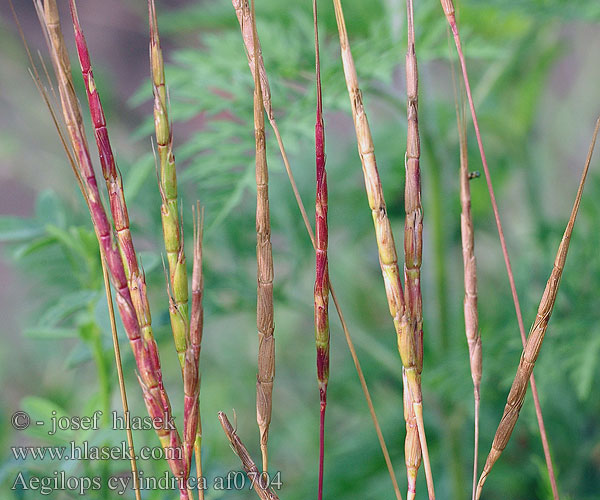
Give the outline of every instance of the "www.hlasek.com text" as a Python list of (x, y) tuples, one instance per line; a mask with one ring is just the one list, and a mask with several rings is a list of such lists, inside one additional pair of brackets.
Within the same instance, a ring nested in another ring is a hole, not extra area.
[(183, 452), (181, 447), (142, 446), (138, 448), (134, 457), (127, 443), (123, 441), (117, 445), (109, 446), (101, 446), (91, 445), (87, 440), (80, 443), (71, 441), (68, 446), (12, 446), (11, 450), (15, 460), (20, 461), (32, 460), (36, 461), (47, 460), (58, 461), (81, 460), (91, 461), (100, 460), (130, 460), (134, 458), (138, 460), (182, 460)]

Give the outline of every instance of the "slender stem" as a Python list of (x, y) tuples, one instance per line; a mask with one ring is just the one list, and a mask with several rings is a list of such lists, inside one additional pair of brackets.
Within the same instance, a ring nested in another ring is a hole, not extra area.
[(319, 439), (319, 467), (318, 490), (318, 500), (322, 500), (323, 496), (324, 456), (324, 452), (325, 448), (324, 444), (325, 430), (325, 418), (326, 402), (324, 405), (323, 402), (320, 406), (320, 416)]
[(474, 438), (472, 500), (475, 500), (478, 470), (480, 395), (480, 388), (482, 373), (482, 349), (477, 306), (478, 297), (477, 292), (477, 269), (474, 248), (474, 230), (471, 209), (471, 195), (469, 182), (467, 137), (466, 130), (466, 118), (463, 95), (459, 95), (455, 67), (451, 57), (451, 64), (457, 126), (459, 139), (460, 161), (459, 177), (460, 185), (461, 219), (461, 238), (463, 258), (464, 280), (465, 295), (464, 300), (464, 309), (465, 331), (468, 345), (470, 366), (474, 389)]
[[(492, 183), (491, 177), (483, 145), (469, 81), (464, 54), (462, 50), (458, 27), (456, 22), (454, 6), (451, 0), (440, 0), (452, 32), (460, 63), (468, 101), (482, 163), (495, 220), (500, 240), (503, 257), (507, 272), (523, 347), (526, 343), (526, 337), (524, 324), (512, 269)], [(538, 425), (554, 500), (559, 500), (559, 493), (542, 412), (535, 380), (532, 373), (530, 381)]]
[(473, 471), (472, 498), (472, 500), (475, 500), (478, 470), (479, 431), (480, 407), (480, 395), (478, 390), (474, 388), (474, 448)]
[[(126, 417), (129, 413), (128, 403), (123, 373), (119, 343), (116, 324), (108, 271), (105, 262), (104, 256), (101, 251), (101, 259), (104, 282), (111, 328), (112, 339), (116, 366), (123, 412)], [(128, 451), (130, 455), (130, 463), (133, 479), (133, 487), (135, 494), (136, 500), (141, 500), (138, 472), (131, 427), (127, 424), (126, 431), (128, 446)]]

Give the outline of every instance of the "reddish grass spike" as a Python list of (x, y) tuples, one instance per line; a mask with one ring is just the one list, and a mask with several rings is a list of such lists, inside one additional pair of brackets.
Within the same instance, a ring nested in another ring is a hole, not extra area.
[[(89, 54), (78, 18), (74, 0), (70, 0), (71, 11), (78, 54), (81, 66), (103, 172), (109, 193), (111, 210), (117, 234), (118, 251), (115, 247), (107, 257), (108, 269), (125, 275), (118, 277), (119, 285), (126, 281), (135, 315), (129, 314), (123, 318), (126, 329), (131, 329), (135, 337), (131, 340), (139, 371), (139, 379), (147, 409), (151, 417), (157, 422), (170, 422), (156, 431), (163, 448), (178, 449), (182, 447), (178, 431), (171, 425), (172, 419), (170, 403), (163, 384), (158, 350), (152, 332), (150, 311), (146, 293), (145, 277), (138, 267), (136, 255), (129, 230), (129, 223), (120, 174), (116, 167), (111, 149), (100, 99), (94, 83)], [(64, 73), (66, 67), (61, 65), (66, 53), (64, 48), (55, 52), (63, 55), (54, 57), (59, 82), (63, 82), (65, 89), (61, 94), (66, 121), (74, 126), (73, 146), (76, 151), (87, 147), (80, 117), (72, 110), (78, 106), (68, 74)], [(179, 479), (180, 496), (183, 500), (189, 497), (184, 483), (189, 473), (183, 460), (169, 452), (168, 462), (174, 475)], [(95, 175), (89, 159), (89, 151), (83, 155), (85, 169), (89, 168), (95, 184)], [(95, 185), (95, 190), (88, 195), (91, 199), (100, 196)], [(138, 329), (133, 330), (132, 322), (134, 318)], [(112, 259), (118, 259), (119, 264)]]
[(527, 390), (527, 383), (532, 373), (541, 348), (556, 299), (565, 263), (574, 226), (582, 197), (583, 191), (600, 125), (600, 118), (596, 124), (570, 217), (558, 249), (552, 270), (541, 299), (536, 317), (532, 325), (526, 345), (523, 350), (515, 377), (499, 424), (488, 456), (477, 486), (476, 499), (480, 498), (483, 486), (493, 466), (507, 445), (517, 421)]
[[(189, 385), (189, 394), (191, 398), (186, 403), (189, 407), (189, 420), (185, 419), (186, 432), (185, 430), (188, 457), (191, 461), (191, 451), (189, 447), (193, 441), (196, 464), (196, 473), (200, 486), (202, 479), (202, 458), (201, 454), (202, 432), (199, 399), (200, 386), (199, 361), (203, 331), (203, 287), (204, 283), (202, 265), (202, 245), (204, 212), (199, 210), (198, 202), (196, 206), (194, 225), (194, 246), (192, 280), (192, 302), (190, 324), (190, 336), (186, 356), (186, 365), (189, 357), (192, 366), (188, 375), (184, 368), (184, 386)], [(201, 486), (198, 491), (200, 500), (204, 499), (204, 491)]]
[[(525, 329), (515, 283), (506, 243), (493, 188), (490, 174), (481, 137), (468, 77), (465, 60), (461, 44), (458, 27), (456, 22), (454, 6), (452, 0), (441, 0), (442, 6), (452, 32), (460, 62), (462, 73), (478, 145), (495, 219), (507, 272), (522, 342), (525, 347), (526, 340)], [(546, 431), (535, 380), (532, 373), (530, 381), (538, 425), (543, 448), (554, 500), (559, 500), (559, 494)]]
[(319, 463), (318, 500), (323, 500), (324, 450), (325, 417), (327, 401), (327, 389), (329, 377), (329, 358), (330, 340), (328, 307), (329, 303), (329, 279), (327, 250), (328, 246), (328, 224), (327, 220), (328, 206), (327, 177), (326, 173), (324, 145), (325, 141), (321, 85), (317, 12), (317, 1), (313, 0), (314, 31), (315, 39), (315, 65), (317, 101), (315, 133), (316, 177), (315, 225), (316, 231), (316, 273), (314, 291), (314, 316), (317, 357), (317, 375), (319, 387), (320, 399)]

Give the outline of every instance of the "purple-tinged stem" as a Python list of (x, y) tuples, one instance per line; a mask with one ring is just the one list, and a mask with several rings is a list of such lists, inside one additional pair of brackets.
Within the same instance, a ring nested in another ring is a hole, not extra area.
[[(197, 203), (196, 208), (196, 217), (194, 221), (194, 246), (192, 280), (192, 302), (190, 324), (190, 335), (186, 355), (186, 364), (184, 370), (184, 385), (186, 394), (184, 420), (185, 424), (185, 435), (184, 444), (188, 460), (187, 464), (189, 469), (192, 454), (191, 447), (193, 442), (196, 464), (196, 475), (200, 485), (202, 480), (202, 459), (201, 455), (202, 429), (199, 402), (200, 382), (199, 361), (203, 331), (203, 282), (202, 259), (203, 215)], [(201, 486), (198, 491), (200, 500), (204, 499), (204, 491)]]
[(317, 356), (317, 374), (320, 398), (319, 464), (318, 500), (322, 500), (323, 494), (325, 417), (327, 400), (327, 389), (329, 377), (329, 352), (330, 346), (329, 315), (328, 311), (329, 301), (328, 242), (328, 223), (327, 219), (328, 207), (327, 177), (326, 172), (324, 144), (325, 140), (323, 114), (320, 69), (317, 12), (317, 1), (313, 0), (314, 29), (315, 39), (315, 67), (317, 100), (315, 134), (316, 174), (316, 202), (315, 206), (316, 250), (316, 273), (314, 291), (314, 311), (315, 333)]

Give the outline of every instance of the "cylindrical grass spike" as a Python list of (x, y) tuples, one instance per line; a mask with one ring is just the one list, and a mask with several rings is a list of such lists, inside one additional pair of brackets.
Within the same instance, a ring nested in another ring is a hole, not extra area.
[[(413, 338), (416, 346), (417, 360), (417, 369), (421, 373), (423, 362), (423, 325), (421, 283), (422, 241), (423, 217), (421, 199), (420, 164), (420, 144), (418, 122), (418, 74), (415, 41), (413, 7), (412, 0), (407, 0), (407, 43), (406, 66), (407, 96), (407, 144), (405, 162), (405, 207), (406, 217), (405, 221), (404, 244), (405, 259), (404, 272), (406, 299), (406, 310), (408, 318), (408, 336)], [(417, 472), (421, 462), (421, 449), (415, 412), (413, 408), (414, 401), (410, 396), (410, 391), (404, 391), (404, 410), (406, 423), (405, 456), (408, 484), (408, 497), (414, 496), (415, 492)], [(428, 472), (427, 477), (431, 496), (433, 496), (433, 486)], [(406, 374), (403, 370), (403, 381), (407, 383)]]
[(478, 323), (477, 269), (474, 248), (474, 230), (471, 209), (471, 202), (470, 181), (472, 177), (468, 169), (468, 150), (466, 130), (466, 121), (463, 96), (459, 94), (454, 65), (452, 63), (452, 74), (455, 102), (455, 109), (459, 141), (460, 161), (459, 177), (461, 212), (461, 239), (463, 259), (463, 270), (465, 294), (463, 304), (465, 327), (469, 356), (470, 368), (474, 390), (474, 441), (472, 499), (475, 499), (478, 469), (479, 431), (480, 389), (482, 374), (482, 346)]
[[(117, 230), (117, 243), (112, 239), (112, 227), (102, 204), (88, 148), (79, 105), (74, 91), (68, 56), (60, 30), (58, 12), (54, 3), (48, 0), (43, 8), (39, 0), (36, 4), (45, 31), (57, 78), (63, 113), (86, 195), (97, 236), (106, 258), (107, 267), (116, 290), (118, 307), (133, 350), (139, 372), (139, 378), (149, 415), (158, 422), (170, 423), (157, 431), (161, 444), (165, 447), (176, 448), (181, 446), (179, 435), (172, 424), (170, 405), (163, 383), (158, 353), (150, 327), (150, 315), (145, 294), (144, 278), (137, 268), (137, 260), (132, 246), (123, 252), (120, 241), (125, 241), (129, 235), (126, 209), (122, 195), (120, 177), (111, 178), (109, 189), (111, 207), (116, 207), (113, 216)], [(91, 107), (103, 167), (108, 171), (114, 163), (110, 149), (105, 147), (105, 127), (95, 88), (93, 84), (87, 51), (78, 23), (74, 4), (71, 3), (78, 47), (83, 65), (87, 92), (93, 95)], [(184, 462), (173, 453), (169, 453), (169, 464), (174, 475), (182, 481), (185, 477)], [(180, 483), (181, 498), (188, 498), (184, 485)]]
[(527, 389), (527, 385), (540, 351), (553, 309), (560, 283), (576, 218), (579, 208), (585, 182), (589, 168), (594, 147), (600, 124), (600, 118), (596, 125), (570, 217), (559, 246), (552, 270), (540, 302), (536, 317), (533, 323), (524, 349), (521, 356), (516, 375), (509, 393), (502, 417), (494, 438), (491, 450), (488, 456), (477, 486), (476, 498), (479, 499), (484, 484), (493, 466), (500, 456), (507, 444), (518, 419), (521, 408), (523, 404)]
[[(272, 109), (270, 88), (263, 60), (261, 46), (258, 37), (253, 36), (255, 32), (250, 5), (248, 0), (231, 0), (239, 22), (242, 36), (246, 49), (247, 60), (253, 77), (253, 79), (258, 71), (260, 87), (263, 99), (263, 105), (268, 118), (271, 121), (274, 115)], [(255, 54), (258, 54), (258, 60), (255, 60)]]
[[(462, 49), (453, 0), (441, 0), (441, 4), (452, 32), (460, 63), (462, 74), (479, 150), (498, 233), (516, 314), (521, 338), (524, 347), (526, 343), (526, 334), (511, 264), (494, 191), (481, 136), (468, 76), (465, 59)], [(554, 500), (559, 500), (559, 495), (555, 472), (553, 466), (542, 412), (534, 376), (532, 373), (530, 381), (538, 425)]]
[(177, 192), (177, 179), (173, 146), (173, 142), (168, 113), (168, 99), (165, 79), (163, 57), (160, 41), (154, 0), (148, 0), (149, 11), (150, 41), (149, 47), (154, 101), (154, 118), (158, 157), (160, 166), (159, 185), (161, 196), (161, 216), (165, 248), (169, 269), (169, 277), (172, 300), (170, 311), (170, 317), (175, 345), (182, 370), (184, 369), (189, 326), (188, 315), (188, 288), (186, 264), (178, 205)]
[(470, 367), (474, 389), (475, 411), (474, 466), (474, 473), (476, 476), (478, 459), (480, 389), (482, 374), (482, 346), (478, 323), (477, 292), (477, 272), (474, 248), (474, 232), (471, 211), (471, 201), (468, 166), (468, 154), (466, 134), (466, 126), (463, 113), (462, 123), (459, 123), (460, 157), (460, 191), (461, 213), (461, 236), (463, 260), (465, 293), (464, 300), (464, 310), (465, 330), (469, 354)]
[[(368, 200), (373, 218), (381, 268), (384, 280), (389, 309), (392, 317), (397, 335), (399, 352), (401, 357), (418, 424), (420, 440), (427, 473), (428, 457), (422, 415), (421, 372), (422, 353), (409, 322), (410, 318), (406, 308), (393, 234), (388, 216), (380, 178), (376, 162), (373, 141), (362, 99), (362, 94), (359, 88), (355, 65), (351, 52), (344, 17), (340, 0), (333, 0), (338, 29), (343, 67), (352, 110), (358, 145), (358, 150), (361, 161)], [(428, 481), (430, 497), (432, 497), (432, 482)]]
[(318, 32), (317, 11), (317, 1), (313, 0), (313, 5), (315, 44), (315, 65), (317, 101), (315, 134), (316, 176), (316, 192), (315, 215), (316, 273), (314, 291), (314, 312), (315, 334), (317, 357), (317, 374), (320, 398), (319, 466), (318, 493), (318, 500), (322, 500), (323, 496), (324, 462), (324, 438), (325, 416), (327, 401), (327, 389), (329, 377), (329, 358), (330, 340), (328, 307), (329, 303), (328, 242), (328, 199), (325, 150), (324, 146), (325, 140), (321, 85)]
[(416, 417), (414, 410), (413, 403), (408, 386), (405, 373), (403, 368), (403, 398), (404, 418), (406, 423), (405, 456), (405, 461), (407, 472), (407, 500), (414, 500), (416, 493), (416, 485), (418, 470), (421, 463), (421, 449), (418, 432)]
[[(393, 486), (395, 494), (397, 500), (401, 500), (402, 496), (395, 476), (394, 469), (375, 411), (366, 382), (353, 342), (332, 284), (330, 281), (329, 286), (331, 295), (346, 339), (372, 420)], [(262, 58), (262, 54), (260, 50), (260, 40), (257, 36), (256, 42), (259, 55), (259, 75), (261, 79), (261, 88), (263, 95), (264, 107), (271, 126), (275, 135), (292, 190), (308, 234), (316, 251), (316, 246), (314, 233), (295, 181), (271, 105), (271, 98), (267, 75)], [(238, 19), (250, 69), (254, 76), (255, 71), (254, 54), (254, 37), (252, 31), (249, 27), (251, 19), (247, 0), (231, 0)]]
[[(259, 62), (255, 58), (254, 85), (254, 122), (256, 153), (256, 177), (257, 199), (256, 211), (257, 257), (257, 324), (259, 341), (258, 354), (257, 397), (257, 421), (259, 428), (263, 467), (263, 474), (268, 472), (268, 453), (267, 448), (272, 409), (272, 400), (273, 382), (275, 370), (275, 347), (273, 315), (273, 262), (271, 242), (270, 237), (271, 233), (268, 188), (268, 172), (266, 154), (265, 131), (265, 125), (261, 87), (261, 80), (259, 76)], [(251, 14), (253, 38), (255, 44), (254, 53), (258, 53), (256, 27), (256, 20), (253, 0)]]

